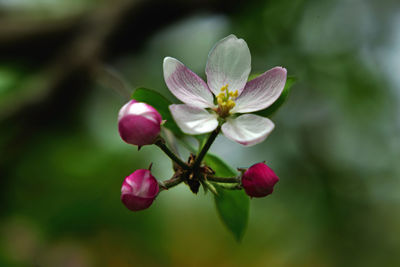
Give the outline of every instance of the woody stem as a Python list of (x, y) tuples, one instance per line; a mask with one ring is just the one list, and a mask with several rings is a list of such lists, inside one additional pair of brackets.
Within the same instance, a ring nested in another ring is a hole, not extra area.
[(168, 189), (177, 185), (181, 183), (182, 181), (180, 177), (175, 177), (174, 175), (171, 179), (163, 181), (158, 181), (159, 185), (160, 191), (164, 190), (168, 190)]
[(155, 142), (155, 146), (156, 145), (170, 158), (181, 167), (186, 170), (189, 170), (190, 168), (190, 167), (173, 153), (165, 144), (164, 140), (160, 139), (159, 139)]
[(207, 141), (199, 153), (196, 157), (195, 161), (192, 168), (194, 170), (198, 169), (202, 161), (212, 144), (215, 140), (219, 133), (221, 128), (219, 125), (209, 136)]

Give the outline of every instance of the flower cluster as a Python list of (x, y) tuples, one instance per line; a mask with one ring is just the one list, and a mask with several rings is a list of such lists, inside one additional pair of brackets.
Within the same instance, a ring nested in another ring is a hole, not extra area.
[(184, 104), (169, 104), (169, 110), (175, 122), (184, 134), (191, 135), (199, 135), (210, 133), (207, 139), (196, 154), (191, 154), (188, 160), (184, 161), (175, 153), (171, 150), (162, 136), (161, 131), (164, 122), (159, 110), (144, 101), (131, 100), (121, 108), (118, 118), (118, 127), (121, 138), (127, 143), (140, 147), (153, 144), (159, 147), (170, 157), (174, 164), (174, 175), (170, 180), (158, 181), (152, 174), (150, 169), (138, 169), (125, 178), (121, 190), (121, 200), (126, 207), (133, 211), (147, 209), (161, 191), (166, 190), (180, 183), (186, 183), (193, 192), (197, 193), (201, 185), (216, 194), (215, 186), (234, 190), (243, 189), (249, 197), (264, 197), (272, 193), (274, 185), (278, 182), (279, 178), (265, 163), (257, 163), (246, 169), (240, 169), (239, 177), (218, 177), (212, 168), (203, 161), (210, 147), (220, 132), (229, 139), (245, 146), (255, 145), (265, 140), (274, 128), (274, 123), (267, 118), (252, 113), (268, 108), (279, 98), (285, 86), (286, 78), (286, 68), (276, 67), (269, 70), (252, 80), (248, 81), (251, 68), (251, 58), (249, 49), (245, 41), (231, 34), (218, 42), (210, 52), (206, 66), (207, 83), (179, 61), (170, 57), (165, 57), (163, 65), (165, 82), (171, 93)]

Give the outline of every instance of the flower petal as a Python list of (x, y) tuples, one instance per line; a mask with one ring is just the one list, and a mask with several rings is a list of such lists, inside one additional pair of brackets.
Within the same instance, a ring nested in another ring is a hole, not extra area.
[(198, 76), (183, 64), (179, 61), (175, 59), (170, 57), (166, 57), (163, 64), (164, 76), (165, 81), (170, 91), (180, 100), (186, 104), (203, 108), (208, 107), (213, 107), (213, 96), (208, 87), (206, 83)]
[(249, 146), (257, 144), (265, 140), (266, 137), (271, 133), (274, 128), (274, 123), (267, 118), (262, 117), (257, 115), (249, 114), (245, 114), (233, 119), (227, 119), (227, 122), (222, 125), (222, 131), (225, 136), (230, 139), (245, 146)]
[(201, 134), (213, 131), (218, 125), (217, 116), (208, 112), (207, 110), (183, 104), (174, 104), (169, 106), (169, 108), (175, 121), (184, 133), (196, 135), (197, 134)]
[(216, 95), (220, 94), (220, 88), (228, 84), (229, 91), (234, 91), (238, 90), (239, 95), (243, 90), (248, 78), (251, 68), (251, 57), (249, 49), (246, 43), (243, 39), (239, 39), (234, 35), (229, 35), (229, 36), (219, 41), (210, 52), (208, 57), (206, 69), (207, 80), (209, 88)]
[(252, 112), (264, 109), (268, 107), (278, 99), (282, 92), (284, 88), (286, 80), (287, 72), (285, 68), (279, 67), (275, 67), (256, 78), (248, 82), (245, 87), (242, 93), (235, 101), (236, 105), (232, 111), (233, 113), (237, 112), (242, 113)]

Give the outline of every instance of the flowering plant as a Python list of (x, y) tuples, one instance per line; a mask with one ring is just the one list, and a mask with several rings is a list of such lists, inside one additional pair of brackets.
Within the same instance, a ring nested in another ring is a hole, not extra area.
[[(170, 180), (158, 181), (152, 175), (150, 170), (138, 170), (126, 177), (122, 187), (121, 201), (132, 211), (147, 209), (151, 205), (159, 193), (183, 182), (188, 185), (192, 193), (197, 193), (201, 185), (205, 192), (210, 191), (214, 194), (216, 206), (222, 220), (238, 241), (242, 238), (247, 222), (249, 206), (249, 197), (264, 197), (272, 193), (274, 186), (279, 179), (273, 171), (264, 163), (257, 163), (247, 169), (238, 169), (238, 173), (219, 158), (207, 152), (220, 132), (231, 140), (245, 146), (255, 145), (265, 140), (274, 128), (274, 123), (266, 117), (282, 105), (293, 82), (291, 78), (287, 79), (286, 68), (277, 67), (265, 72), (254, 79), (248, 80), (251, 68), (251, 58), (249, 49), (245, 41), (233, 35), (229, 35), (214, 46), (209, 54), (206, 66), (207, 83), (175, 58), (165, 57), (163, 65), (165, 82), (170, 91), (185, 104), (174, 104), (155, 91), (142, 88), (136, 89), (132, 95), (133, 99), (121, 108), (118, 118), (121, 138), (126, 142), (140, 147), (153, 144), (161, 148), (172, 161), (174, 174)], [(186, 161), (182, 160), (171, 143), (179, 139), (192, 154)], [(188, 136), (194, 136), (199, 142), (199, 150), (194, 149), (186, 141)], [(169, 133), (168, 138), (164, 138), (165, 133)]]

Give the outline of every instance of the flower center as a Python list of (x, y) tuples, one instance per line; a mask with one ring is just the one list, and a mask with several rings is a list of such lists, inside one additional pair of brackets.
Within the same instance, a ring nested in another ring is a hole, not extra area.
[(237, 90), (233, 92), (229, 92), (228, 85), (227, 83), (225, 86), (221, 87), (221, 93), (220, 93), (216, 96), (217, 100), (218, 107), (216, 110), (220, 117), (224, 118), (230, 115), (230, 111), (235, 105), (235, 104), (234, 100), (238, 97), (238, 92)]

